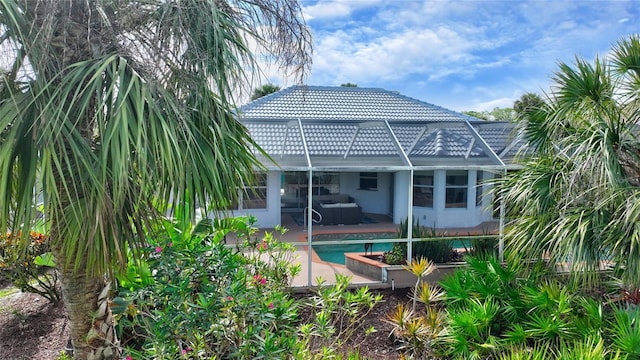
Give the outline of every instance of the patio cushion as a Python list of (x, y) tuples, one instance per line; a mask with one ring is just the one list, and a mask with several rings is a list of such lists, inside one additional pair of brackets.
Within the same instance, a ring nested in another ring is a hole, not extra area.
[(359, 224), (362, 220), (362, 209), (354, 200), (351, 196), (344, 194), (333, 194), (331, 195), (321, 195), (313, 197), (313, 209), (319, 213), (323, 217), (319, 224), (326, 225), (349, 224)]

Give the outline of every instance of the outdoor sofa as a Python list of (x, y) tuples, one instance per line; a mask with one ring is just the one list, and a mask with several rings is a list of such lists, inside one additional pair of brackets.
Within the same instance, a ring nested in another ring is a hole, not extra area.
[(346, 225), (353, 224), (360, 224), (362, 220), (362, 209), (351, 196), (343, 194), (332, 194), (328, 195), (318, 195), (313, 197), (313, 209), (323, 217), (319, 224), (324, 225), (335, 225), (342, 224)]

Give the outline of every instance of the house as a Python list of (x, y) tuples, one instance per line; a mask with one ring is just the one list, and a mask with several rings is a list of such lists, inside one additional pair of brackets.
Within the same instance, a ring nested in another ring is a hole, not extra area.
[(293, 86), (251, 102), (239, 109), (239, 119), (247, 128), (254, 140), (272, 159), (255, 152), (267, 169), (253, 189), (245, 189), (234, 215), (251, 214), (257, 218), (259, 227), (267, 228), (282, 223), (282, 216), (313, 208), (312, 219), (320, 224), (354, 223), (362, 219), (363, 214), (387, 214), (396, 224), (411, 215), (423, 225), (440, 228), (473, 227), (494, 219), (494, 207), (490, 186), (486, 182), (514, 167), (512, 160), (523, 142), (512, 136), (514, 125), (510, 123), (483, 121), (390, 91), (375, 88), (302, 86)]

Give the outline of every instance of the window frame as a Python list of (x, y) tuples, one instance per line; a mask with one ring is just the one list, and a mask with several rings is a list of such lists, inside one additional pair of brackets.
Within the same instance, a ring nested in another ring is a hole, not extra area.
[[(469, 185), (469, 170), (453, 170), (451, 171), (446, 171), (445, 176), (445, 209), (464, 209), (468, 207)], [(455, 181), (450, 182), (450, 177), (457, 177), (464, 178), (464, 184), (456, 184)], [(451, 198), (455, 196), (456, 200), (459, 197), (458, 192), (463, 189), (462, 195), (462, 199), (454, 201), (450, 201)], [(450, 190), (456, 191), (455, 195), (450, 194)]]
[(478, 207), (482, 205), (482, 200), (484, 196), (485, 187), (484, 183), (486, 179), (485, 173), (481, 170), (477, 170), (476, 173), (476, 197), (475, 206)]
[[(245, 186), (239, 190), (237, 206), (234, 207), (238, 210), (264, 210), (268, 208), (268, 204), (267, 200), (268, 196), (268, 177), (266, 173), (255, 173), (255, 183), (249, 186)], [(252, 206), (253, 203), (263, 203), (264, 207), (258, 206)], [(258, 194), (262, 195), (263, 197), (255, 196)]]
[[(434, 208), (435, 177), (435, 171), (424, 171), (426, 172), (414, 173), (413, 177), (413, 206), (417, 207), (430, 208)], [(430, 176), (431, 180), (431, 184), (422, 184), (417, 181), (418, 177), (428, 179)], [(425, 202), (421, 201), (417, 201), (417, 194), (422, 194), (427, 205), (424, 205)], [(423, 190), (427, 190), (430, 189), (430, 193)]]
[[(378, 191), (378, 173), (376, 172), (360, 172), (359, 175), (359, 190), (374, 191)], [(371, 186), (366, 186), (366, 184), (363, 184), (363, 180), (365, 182), (372, 182)]]

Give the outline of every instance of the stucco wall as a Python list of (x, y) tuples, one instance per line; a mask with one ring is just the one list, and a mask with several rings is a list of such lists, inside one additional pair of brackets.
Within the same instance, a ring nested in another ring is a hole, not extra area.
[(344, 194), (350, 194), (366, 213), (383, 214), (385, 215), (391, 213), (390, 194), (392, 190), (390, 187), (391, 177), (391, 173), (378, 172), (378, 185), (377, 190), (363, 190), (359, 189), (360, 179), (360, 172), (354, 172), (352, 173), (342, 173), (340, 177), (340, 192)]
[[(430, 227), (443, 228), (472, 227), (479, 225), (483, 222), (492, 220), (492, 213), (491, 209), (492, 197), (490, 194), (490, 187), (486, 186), (485, 195), (480, 206), (476, 206), (475, 201), (477, 188), (476, 185), (476, 170), (468, 170), (468, 179), (467, 208), (445, 208), (446, 174), (446, 170), (434, 170), (434, 185), (433, 208), (413, 207), (413, 212), (414, 218), (419, 220), (421, 225)], [(485, 172), (488, 178), (494, 177), (490, 173)]]
[[(492, 220), (492, 199), (490, 186), (486, 186), (481, 206), (476, 206), (475, 202), (476, 192), (476, 170), (468, 170), (468, 181), (467, 208), (445, 208), (446, 170), (434, 170), (434, 208), (413, 207), (414, 218), (419, 219), (421, 225), (440, 228), (465, 227), (474, 227), (483, 222)], [(378, 173), (378, 191), (359, 190), (359, 172), (341, 173), (340, 178), (340, 193), (351, 195), (362, 208), (364, 212), (379, 214), (391, 214), (396, 224), (406, 218), (408, 213), (409, 181), (410, 171), (401, 171), (394, 173)], [(271, 228), (281, 223), (280, 198), (281, 172), (269, 172), (267, 179), (268, 196), (267, 201), (267, 209), (256, 209), (244, 211), (235, 211), (233, 215), (251, 215), (256, 216), (258, 221), (257, 225), (262, 228)], [(487, 178), (494, 178), (493, 174), (485, 172)]]
[(233, 216), (238, 216), (251, 215), (256, 217), (257, 221), (256, 226), (260, 228), (272, 228), (281, 223), (280, 197), (281, 177), (281, 172), (269, 172), (267, 175), (267, 209), (252, 209), (244, 211), (238, 210), (233, 212)]

